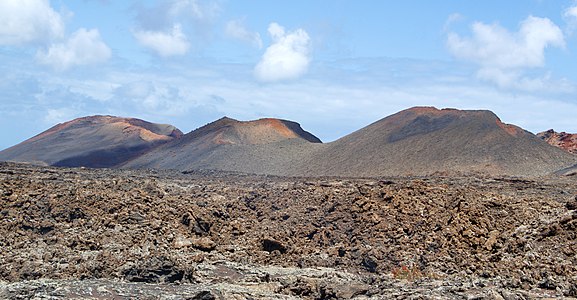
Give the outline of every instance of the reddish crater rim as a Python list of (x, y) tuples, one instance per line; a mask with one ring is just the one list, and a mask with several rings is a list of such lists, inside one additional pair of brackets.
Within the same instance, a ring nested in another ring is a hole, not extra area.
[[(41, 133), (23, 142), (28, 143), (37, 141), (67, 129), (76, 125), (85, 123), (88, 124), (103, 124), (101, 125), (120, 123), (124, 123), (130, 127), (135, 127), (130, 129), (126, 128), (122, 131), (129, 130), (139, 129), (138, 130), (150, 131), (150, 130), (140, 125), (150, 122), (134, 118), (119, 117), (107, 115), (93, 115), (95, 116), (90, 116), (78, 118), (62, 123), (60, 123)], [(174, 128), (169, 135), (165, 136), (168, 138), (177, 138), (182, 136), (182, 132), (173, 126)], [(149, 132), (153, 135), (163, 136), (165, 135)]]
[(564, 132), (557, 132), (552, 129), (538, 134), (537, 135), (551, 145), (562, 149), (570, 153), (577, 154), (577, 134), (575, 134)]
[(521, 133), (521, 129), (516, 126), (509, 124), (504, 123), (498, 118), (496, 118), (496, 124), (511, 136), (517, 136)]

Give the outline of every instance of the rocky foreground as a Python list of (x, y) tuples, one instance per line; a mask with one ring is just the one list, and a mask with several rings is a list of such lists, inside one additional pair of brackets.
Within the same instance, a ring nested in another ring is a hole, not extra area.
[(552, 178), (521, 178), (475, 176), (347, 179), (337, 178), (290, 178), (197, 171), (191, 173), (50, 168), (0, 163), (0, 299), (58, 299), (62, 298), (119, 299), (386, 299), (390, 298), (487, 299), (526, 299), (546, 297), (577, 297), (577, 185), (574, 177)]

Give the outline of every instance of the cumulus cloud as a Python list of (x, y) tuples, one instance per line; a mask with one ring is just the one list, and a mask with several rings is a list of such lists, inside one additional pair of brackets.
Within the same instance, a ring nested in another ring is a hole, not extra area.
[(259, 33), (249, 31), (245, 26), (242, 20), (232, 20), (226, 23), (225, 31), (226, 35), (230, 37), (244, 42), (252, 45), (260, 49), (262, 48), (262, 40)]
[(134, 32), (134, 36), (141, 45), (150, 49), (157, 53), (159, 55), (163, 57), (173, 56), (186, 54), (190, 48), (190, 44), (187, 38), (183, 32), (179, 24), (175, 24), (170, 32), (160, 31), (149, 31), (139, 30)]
[(447, 45), (449, 50), (455, 57), (473, 62), (480, 66), (479, 77), (483, 79), (493, 81), (502, 86), (513, 86), (516, 81), (523, 78), (523, 70), (528, 68), (543, 67), (545, 63), (545, 50), (549, 47), (556, 47), (563, 48), (565, 44), (564, 36), (560, 28), (547, 18), (530, 16), (520, 23), (519, 32), (511, 32), (497, 24), (486, 24), (476, 21), (472, 26), (472, 37), (464, 37), (452, 32), (448, 34)]
[(0, 45), (19, 45), (41, 41), (47, 41), (53, 39), (62, 38), (64, 34), (64, 23), (61, 15), (52, 9), (48, 0), (4, 0), (0, 2)]
[(73, 33), (69, 39), (63, 43), (52, 44), (47, 51), (39, 51), (37, 54), (37, 59), (40, 63), (51, 66), (57, 70), (65, 70), (73, 66), (95, 64), (103, 62), (107, 60), (111, 57), (111, 49), (103, 42), (97, 29), (88, 30), (84, 28), (81, 28)]
[(298, 78), (307, 72), (311, 60), (310, 53), (310, 38), (306, 31), (299, 29), (287, 33), (283, 27), (276, 23), (271, 23), (268, 28), (268, 32), (274, 42), (266, 49), (264, 54), (254, 70), (256, 78), (261, 81), (275, 81)]
[(457, 57), (473, 61), (482, 65), (503, 68), (532, 67), (542, 66), (544, 63), (544, 52), (547, 47), (552, 46), (562, 47), (565, 45), (563, 33), (560, 28), (550, 21), (549, 19), (530, 16), (521, 23), (520, 30), (516, 33), (511, 33), (506, 29), (497, 24), (488, 25), (480, 22), (476, 22), (472, 25), (473, 37), (462, 37), (455, 33), (450, 33), (448, 37), (448, 42), (449, 50)]

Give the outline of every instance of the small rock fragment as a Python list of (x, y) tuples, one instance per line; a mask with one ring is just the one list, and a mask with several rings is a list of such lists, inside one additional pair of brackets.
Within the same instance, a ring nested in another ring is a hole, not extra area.
[(202, 251), (209, 252), (215, 249), (216, 248), (216, 244), (214, 241), (207, 237), (201, 237), (203, 238), (194, 239), (190, 240), (193, 247)]

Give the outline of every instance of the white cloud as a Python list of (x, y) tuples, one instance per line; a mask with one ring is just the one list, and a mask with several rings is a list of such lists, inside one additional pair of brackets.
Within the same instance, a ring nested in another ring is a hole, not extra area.
[(216, 1), (208, 0), (175, 0), (171, 6), (169, 12), (173, 15), (183, 14), (186, 15), (191, 15), (197, 20), (207, 21), (211, 20), (218, 15), (220, 11), (220, 7)]
[(179, 24), (175, 24), (170, 32), (158, 31), (135, 31), (134, 35), (140, 44), (152, 50), (162, 57), (181, 55), (185, 54), (190, 50), (190, 45), (187, 38), (183, 32)]
[(259, 63), (255, 67), (255, 75), (259, 81), (275, 81), (298, 78), (307, 72), (311, 60), (310, 53), (310, 38), (306, 31), (302, 29), (298, 29), (292, 32), (286, 33), (284, 28), (275, 22), (269, 25), (268, 31), (273, 41), (272, 45), (267, 48)]
[(2, 0), (0, 3), (0, 45), (18, 45), (40, 41), (48, 41), (52, 39), (62, 38), (64, 34), (64, 24), (61, 15), (52, 9), (48, 0)]
[(528, 79), (523, 76), (526, 69), (545, 66), (545, 50), (549, 47), (563, 48), (565, 44), (565, 38), (560, 28), (547, 18), (529, 16), (520, 25), (519, 32), (511, 32), (497, 24), (486, 24), (476, 21), (472, 26), (472, 37), (464, 37), (452, 32), (448, 34), (447, 45), (449, 50), (455, 57), (473, 62), (480, 65), (479, 78), (495, 82), (502, 87), (512, 87), (521, 88), (526, 87), (533, 88), (538, 87), (527, 85), (527, 83), (535, 83), (535, 79)]
[(163, 57), (182, 55), (187, 54), (191, 47), (188, 37), (193, 35), (197, 43), (211, 34), (212, 24), (220, 12), (220, 6), (218, 1), (214, 0), (161, 0), (152, 2), (156, 3), (148, 8), (146, 5), (137, 5), (136, 27), (133, 31), (133, 35), (141, 45), (152, 50), (159, 55)]
[(577, 1), (574, 6), (567, 8), (564, 13), (564, 17), (567, 23), (567, 30), (568, 34), (572, 34), (577, 28)]
[(450, 15), (449, 16), (446, 21), (443, 28), (446, 32), (452, 24), (459, 22), (464, 20), (464, 16), (458, 13), (454, 13)]
[(504, 70), (496, 68), (489, 68), (481, 68), (477, 73), (477, 77), (480, 79), (492, 82), (503, 88), (514, 88), (531, 92), (546, 91), (553, 92), (570, 93), (575, 91), (575, 86), (567, 80), (557, 80), (553, 79), (550, 72), (547, 73), (541, 76), (531, 77), (526, 76), (522, 71), (516, 70)]
[(250, 44), (260, 49), (262, 48), (262, 40), (259, 33), (249, 31), (244, 25), (242, 20), (232, 20), (226, 23), (225, 31), (226, 35), (230, 37)]
[(519, 32), (513, 33), (497, 24), (488, 25), (476, 21), (472, 26), (473, 34), (473, 38), (462, 37), (455, 33), (450, 33), (448, 39), (448, 46), (450, 51), (457, 57), (472, 61), (484, 66), (490, 66), (500, 68), (538, 67), (544, 65), (544, 51), (548, 46), (564, 47), (565, 43), (563, 34), (560, 28), (550, 21), (549, 19), (530, 16), (525, 20), (521, 24)]
[(73, 33), (69, 39), (63, 43), (52, 44), (47, 51), (39, 51), (37, 54), (37, 60), (43, 64), (49, 65), (58, 70), (65, 70), (73, 66), (95, 64), (103, 62), (107, 60), (111, 57), (111, 50), (101, 39), (99, 31), (96, 29), (86, 30), (85, 28), (81, 28)]
[(179, 22), (182, 24), (190, 22), (201, 23), (211, 22), (220, 14), (220, 7), (216, 1), (212, 0), (161, 0), (153, 1), (154, 5), (148, 6), (140, 4), (136, 6), (137, 22), (140, 29), (145, 30), (164, 30), (174, 26), (172, 25)]
[(566, 10), (564, 15), (567, 17), (573, 18), (577, 18), (577, 6), (572, 6)]
[(219, 117), (223, 114), (214, 115), (215, 108), (199, 102), (199, 98), (210, 98), (214, 97), (203, 93), (206, 92), (198, 87), (190, 87), (190, 79), (186, 79), (178, 77), (160, 77), (155, 75), (145, 74), (141, 74), (134, 76), (136, 74), (127, 74), (121, 80), (131, 79), (133, 76), (136, 81), (127, 82), (122, 84), (113, 91), (114, 96), (111, 100), (117, 111), (127, 112), (123, 114), (139, 114), (159, 116), (168, 116), (180, 118), (189, 118), (191, 114), (201, 114), (205, 113), (213, 117)]

